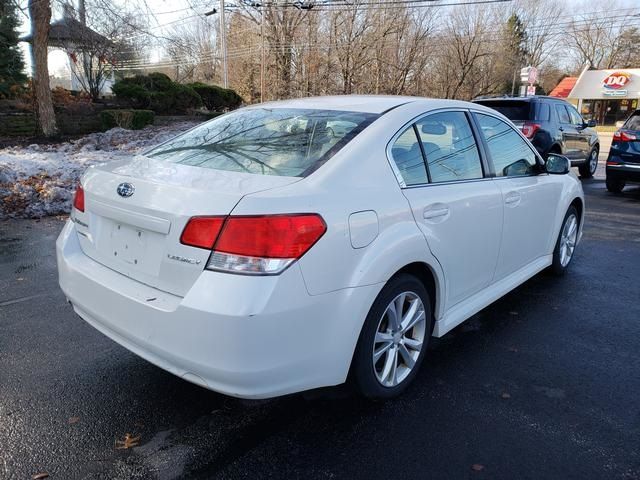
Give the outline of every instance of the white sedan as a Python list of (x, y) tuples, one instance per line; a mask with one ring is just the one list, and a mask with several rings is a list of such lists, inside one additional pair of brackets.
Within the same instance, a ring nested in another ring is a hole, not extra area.
[(222, 393), (243, 398), (265, 398), (351, 381), (370, 398), (389, 398), (401, 393), (415, 376), (427, 352), (430, 336), (439, 337), (548, 266), (559, 275), (569, 266), (583, 229), (584, 194), (565, 157), (553, 155), (545, 163), (521, 132), (495, 110), (465, 102), (408, 97), (342, 96), (293, 100), (250, 106), (211, 120), (136, 157), (89, 168), (78, 187), (71, 216), (56, 244), (60, 286), (75, 310), (88, 323), (134, 353), (184, 379)]

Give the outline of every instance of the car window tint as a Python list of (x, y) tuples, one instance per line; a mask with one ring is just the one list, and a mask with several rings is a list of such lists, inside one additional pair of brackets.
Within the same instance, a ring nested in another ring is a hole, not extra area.
[(540, 121), (549, 121), (550, 119), (550, 108), (548, 104), (546, 103), (538, 103), (538, 110), (537, 117), (536, 119)]
[(584, 123), (582, 118), (579, 114), (576, 109), (570, 106), (566, 106), (566, 107), (569, 112), (570, 117), (571, 119), (571, 123), (575, 125), (581, 125)]
[(640, 112), (636, 112), (624, 123), (624, 128), (632, 130), (640, 130)]
[(322, 165), (380, 115), (358, 112), (309, 109), (277, 108), (260, 107), (240, 109), (207, 122), (145, 153), (146, 156), (174, 163), (210, 169), (234, 171), (265, 175), (288, 176), (306, 176)]
[(535, 154), (523, 138), (510, 126), (501, 120), (494, 117), (482, 114), (475, 114), (484, 136), (498, 177), (505, 176), (517, 176), (530, 175), (535, 172), (536, 158)]
[(487, 100), (483, 101), (481, 100), (475, 102), (479, 104), (484, 105), (497, 111), (504, 115), (506, 117), (513, 121), (525, 120), (529, 120), (532, 112), (532, 104), (530, 101), (510, 100)]
[(397, 139), (392, 148), (392, 158), (406, 186), (428, 183), (428, 179), (422, 154), (414, 128), (411, 126), (404, 131)]
[(481, 162), (476, 142), (466, 116), (464, 112), (442, 112), (428, 116), (415, 123), (423, 146), (432, 183), (483, 178), (483, 174)]
[(570, 118), (567, 110), (564, 105), (560, 104), (555, 104), (554, 106), (556, 111), (559, 122), (567, 124), (570, 123)]

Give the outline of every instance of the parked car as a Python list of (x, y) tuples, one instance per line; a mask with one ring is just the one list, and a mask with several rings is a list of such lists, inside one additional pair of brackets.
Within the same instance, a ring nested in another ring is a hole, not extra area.
[(577, 166), (582, 178), (591, 178), (597, 169), (600, 144), (597, 132), (593, 128), (596, 124), (594, 120), (586, 122), (572, 104), (561, 99), (542, 96), (532, 96), (530, 97), (505, 97), (473, 100), (475, 102), (492, 108), (503, 114), (519, 127), (545, 159), (549, 153), (561, 154), (570, 158), (572, 166)]
[[(291, 100), (247, 107), (213, 119), (138, 156), (88, 168), (78, 188), (70, 218), (56, 242), (60, 286), (76, 312), (91, 325), (136, 354), (186, 380), (235, 397), (262, 398), (339, 384), (351, 378), (366, 397), (393, 398), (408, 387), (424, 358), (432, 335), (439, 337), (543, 269), (562, 274), (570, 264), (582, 230), (584, 203), (582, 188), (565, 157), (549, 153), (546, 163), (520, 131), (505, 117), (491, 109), (465, 102), (407, 97), (346, 96)], [(327, 124), (353, 125), (347, 129), (326, 133)]]
[(636, 110), (632, 114), (614, 134), (611, 145), (606, 165), (606, 187), (611, 192), (620, 193), (628, 182), (640, 183), (640, 110)]

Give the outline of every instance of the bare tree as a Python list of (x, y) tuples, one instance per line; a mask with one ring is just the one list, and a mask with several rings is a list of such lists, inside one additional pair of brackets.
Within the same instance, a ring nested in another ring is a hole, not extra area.
[(200, 14), (192, 22), (180, 24), (174, 27), (167, 36), (166, 49), (170, 59), (176, 64), (175, 72), (175, 80), (180, 82), (186, 80), (210, 83), (219, 78), (219, 63), (217, 43), (218, 35), (218, 23), (214, 17), (206, 17)]
[(28, 5), (32, 34), (32, 42), (31, 47), (33, 71), (33, 87), (39, 128), (46, 137), (55, 136), (58, 132), (49, 83), (48, 58), (48, 42), (51, 14), (51, 5), (49, 0), (29, 0)]
[[(604, 15), (600, 11), (577, 15), (567, 30), (567, 34), (576, 70), (586, 65), (598, 69), (615, 68), (621, 63), (625, 48), (625, 44), (622, 32), (631, 26), (633, 20), (632, 16), (621, 17)], [(621, 3), (614, 1), (607, 4), (608, 10), (612, 11), (621, 10)]]
[(138, 33), (143, 29), (144, 25), (138, 10), (120, 10), (117, 15), (113, 15), (107, 10), (102, 2), (89, 3), (89, 8), (85, 15), (81, 12), (81, 20), (76, 19), (75, 11), (69, 5), (65, 5), (65, 19), (72, 35), (69, 39), (63, 42), (63, 48), (68, 54), (73, 64), (72, 73), (84, 91), (88, 93), (94, 101), (98, 99), (106, 82), (112, 79), (118, 65), (123, 65), (136, 60), (142, 48), (141, 42), (145, 42), (145, 36)]
[(564, 36), (565, 28), (559, 28), (558, 23), (565, 11), (563, 3), (555, 0), (523, 0), (517, 4), (515, 12), (522, 21), (526, 34), (525, 49), (527, 53), (526, 64), (539, 67), (544, 65), (556, 51), (559, 43)]

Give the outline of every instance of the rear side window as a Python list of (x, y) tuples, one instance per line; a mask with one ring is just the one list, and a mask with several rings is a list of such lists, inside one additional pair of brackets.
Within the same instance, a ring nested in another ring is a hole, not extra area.
[(417, 128), (426, 158), (428, 169), (432, 183), (483, 178), (482, 166), (475, 139), (466, 116), (464, 112), (442, 112), (427, 116), (416, 123)]
[(509, 125), (501, 120), (494, 117), (482, 114), (475, 114), (479, 125), (485, 138), (490, 155), (493, 162), (497, 177), (507, 176), (510, 177), (531, 175), (535, 173), (536, 155), (522, 137)]
[(632, 115), (625, 123), (623, 128), (633, 130), (640, 130), (640, 111), (636, 111)]
[(306, 176), (323, 164), (380, 115), (358, 112), (302, 109), (262, 108), (242, 109), (207, 122), (147, 152), (146, 156), (174, 163), (212, 169), (281, 176)]
[(503, 114), (504, 116), (513, 121), (523, 121), (531, 119), (531, 115), (532, 103), (527, 101), (508, 100), (502, 101), (497, 101), (493, 100), (484, 102), (481, 101), (477, 103), (487, 106)]
[(542, 102), (541, 102), (537, 104), (537, 109), (536, 120), (541, 121), (550, 121), (551, 117), (551, 110), (549, 104)]
[(423, 184), (428, 182), (425, 164), (416, 133), (413, 124), (399, 136), (393, 145), (391, 153), (395, 164), (406, 186)]
[(567, 124), (571, 123), (570, 119), (569, 114), (565, 106), (559, 103), (557, 103), (554, 105), (558, 120), (561, 123)]

